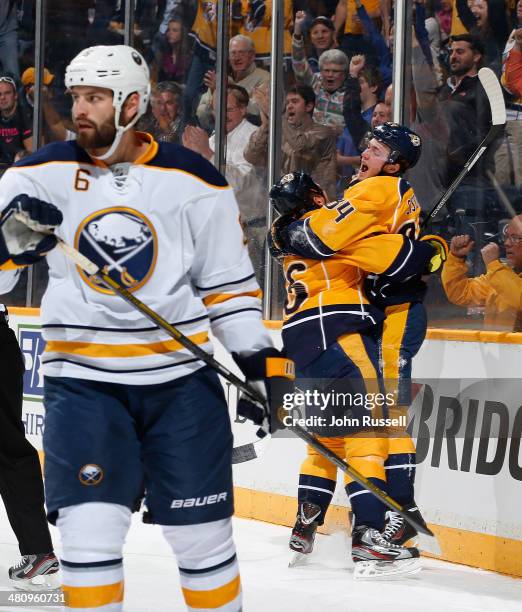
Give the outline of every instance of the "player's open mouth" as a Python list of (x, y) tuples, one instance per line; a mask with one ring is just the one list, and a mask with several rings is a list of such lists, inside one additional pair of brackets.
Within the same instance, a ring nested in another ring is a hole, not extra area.
[(365, 164), (361, 164), (360, 167), (360, 171), (362, 172), (366, 172), (368, 170), (368, 166)]

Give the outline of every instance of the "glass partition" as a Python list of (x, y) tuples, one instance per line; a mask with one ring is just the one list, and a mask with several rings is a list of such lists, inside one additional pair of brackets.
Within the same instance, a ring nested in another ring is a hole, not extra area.
[(420, 163), (408, 175), (424, 211), (430, 211), (451, 184), (491, 127), (490, 105), (476, 73), (483, 67), (489, 67), (501, 81), (508, 119), (504, 133), (494, 140), (465, 177), (446, 205), (427, 226), (426, 231), (444, 236), (451, 246), (451, 253), (442, 275), (430, 278), (426, 302), (431, 327), (474, 328), (508, 331), (522, 331), (519, 311), (521, 290), (515, 286), (522, 268), (522, 229), (516, 216), (522, 212), (521, 182), (522, 160), (522, 82), (516, 66), (520, 66), (522, 11), (522, 1), (515, 7), (507, 2), (494, 3), (486, 0), (470, 0), (453, 2), (415, 2), (413, 6), (413, 28), (410, 65), (412, 84), (409, 102), (411, 125), (423, 138), (423, 152)]
[[(32, 3), (24, 2), (18, 8), (16, 2), (6, 2), (1, 10), (2, 28), (2, 44), (0, 51), (0, 174), (4, 173), (17, 159), (29, 154), (33, 146), (33, 128), (32, 123), (33, 111), (30, 98), (26, 93), (30, 88), (30, 82), (34, 77), (30, 70), (34, 63), (35, 24)], [(2, 296), (2, 302), (14, 306), (23, 306), (30, 305), (28, 298), (28, 272), (24, 269), (15, 288), (8, 294)]]
[[(266, 277), (265, 240), (268, 218), (268, 179), (300, 169), (310, 173), (332, 200), (342, 196), (359, 163), (369, 129), (399, 114), (423, 138), (421, 162), (407, 174), (425, 214), (436, 204), (490, 127), (489, 106), (475, 74), (480, 67), (489, 66), (501, 80), (509, 118), (504, 133), (493, 142), (426, 230), (452, 241), (455, 236), (469, 236), (456, 246), (443, 275), (430, 276), (426, 301), (430, 326), (520, 330), (515, 294), (499, 296), (490, 277), (515, 279), (522, 269), (522, 231), (513, 217), (522, 212), (522, 87), (520, 76), (522, 1), (493, 3), (485, 0), (418, 0), (395, 9), (393, 2), (356, 1), (282, 2), (275, 22), (272, 1), (224, 2), (227, 52), (218, 66), (218, 2), (71, 0), (41, 0), (35, 3), (23, 2), (8, 16), (13, 26), (0, 58), (4, 80), (0, 80), (2, 169), (36, 145), (74, 138), (69, 100), (64, 87), (64, 69), (73, 56), (87, 45), (130, 42), (143, 53), (150, 67), (153, 87), (150, 107), (137, 125), (161, 141), (181, 143), (213, 161), (220, 141), (225, 141), (224, 173), (236, 192), (246, 239), (260, 284)], [(38, 306), (46, 281), (45, 263), (24, 274), (16, 289), (2, 299), (9, 304)], [(281, 319), (284, 296), (281, 268), (275, 265), (264, 293), (271, 319)], [(224, 108), (221, 134), (214, 134), (216, 113)], [(35, 62), (35, 41), (41, 40), (43, 62)], [(36, 103), (41, 114), (34, 137), (32, 123)], [(219, 75), (227, 88), (220, 102), (217, 95)], [(394, 62), (400, 84), (400, 91), (393, 91)], [(279, 39), (273, 37), (272, 24), (279, 23)], [(271, 82), (274, 63), (281, 74)], [(35, 84), (40, 83), (40, 96), (35, 95)]]

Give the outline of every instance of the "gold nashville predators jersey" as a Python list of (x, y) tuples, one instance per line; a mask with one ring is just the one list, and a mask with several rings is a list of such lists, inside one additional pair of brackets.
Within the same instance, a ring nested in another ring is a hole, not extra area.
[[(198, 49), (206, 54), (210, 61), (215, 61), (216, 57), (217, 39), (217, 12), (218, 4), (217, 0), (206, 1), (198, 0), (197, 5), (197, 10), (190, 34), (195, 40)], [(238, 10), (231, 4), (229, 17), (230, 37), (238, 33), (239, 27), (243, 20), (242, 10)]]
[(354, 184), (346, 190), (342, 199), (328, 204), (312, 214), (308, 221), (311, 232), (326, 248), (326, 254), (335, 252), (355, 241), (376, 233), (401, 233), (412, 239), (417, 237), (419, 230), (419, 219), (420, 209), (412, 189), (406, 179), (390, 176), (376, 176)]
[(393, 177), (375, 177), (349, 187), (342, 198), (304, 216), (300, 239), (310, 257), (289, 256), (284, 259), (284, 272), (287, 295), (284, 311), (283, 338), (288, 355), (301, 367), (312, 361), (342, 334), (367, 328), (381, 322), (384, 316), (381, 310), (369, 302), (363, 290), (363, 283), (367, 273), (381, 274), (385, 271), (390, 279), (399, 271), (402, 277), (414, 268), (412, 243), (403, 236), (416, 238), (419, 226), (419, 208), (412, 190), (407, 181)]
[[(243, 15), (251, 15), (255, 17), (261, 13), (261, 8), (264, 9), (262, 18), (255, 28), (251, 29), (251, 21), (245, 21), (244, 25), (240, 29), (239, 33), (247, 36), (251, 39), (255, 47), (257, 60), (265, 60), (271, 57), (272, 53), (271, 28), (273, 1), (271, 0), (253, 2), (250, 0), (242, 0)], [(291, 55), (291, 48), (292, 42), (291, 33), (291, 29), (293, 18), (293, 11), (292, 0), (284, 0), (284, 15), (283, 44), (284, 54), (288, 56)]]
[[(252, 351), (271, 345), (261, 319), (261, 293), (244, 243), (237, 206), (232, 190), (215, 168), (200, 156), (180, 146), (155, 142), (149, 134), (137, 134), (149, 145), (146, 153), (135, 162), (111, 167), (92, 159), (74, 141), (50, 144), (8, 170), (1, 179), (0, 211), (16, 196), (22, 193), (53, 203), (62, 211), (64, 219), (56, 234), (107, 271), (110, 275), (206, 351), (212, 352), (209, 330), (232, 352)], [(42, 361), (44, 375), (73, 377), (129, 384), (156, 384), (188, 374), (205, 365), (120, 298), (79, 269), (57, 248), (48, 254), (49, 283), (41, 304), (41, 320), (46, 347)]]
[(287, 296), (284, 308), (283, 341), (288, 356), (295, 361), (297, 367), (303, 367), (315, 359), (343, 334), (368, 328), (379, 324), (384, 318), (383, 312), (369, 302), (363, 291), (364, 271), (381, 272), (402, 266), (409, 252), (409, 245), (401, 235), (382, 234), (370, 237), (350, 245), (330, 258), (320, 260), (294, 256), (285, 256), (283, 266)]

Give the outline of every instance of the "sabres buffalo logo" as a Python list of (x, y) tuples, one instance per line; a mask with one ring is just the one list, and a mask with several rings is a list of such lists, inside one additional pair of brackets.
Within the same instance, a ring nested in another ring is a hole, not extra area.
[(91, 486), (98, 485), (103, 479), (104, 473), (101, 467), (95, 464), (85, 464), (80, 470), (78, 476), (81, 483), (86, 486)]
[[(101, 268), (116, 281), (130, 291), (135, 291), (146, 283), (154, 269), (157, 253), (157, 243), (155, 231), (151, 223), (142, 213), (130, 208), (115, 207), (98, 211), (81, 222), (75, 237), (75, 245), (78, 250)], [(112, 291), (79, 269), (80, 275), (89, 286), (102, 293), (112, 294)]]

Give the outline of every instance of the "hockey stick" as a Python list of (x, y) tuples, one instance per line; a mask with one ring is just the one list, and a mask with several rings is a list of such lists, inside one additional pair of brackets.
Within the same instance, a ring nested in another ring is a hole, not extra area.
[(502, 89), (496, 76), (492, 70), (488, 68), (481, 68), (478, 73), (479, 79), (486, 93), (490, 106), (492, 120), (492, 124), (488, 132), (485, 137), (467, 161), (461, 171), (439, 201), (430, 212), (421, 224), (423, 230), (428, 224), (446, 204), (457, 188), (465, 177), (489, 146), (502, 131), (506, 123), (506, 111)]
[[(74, 248), (58, 237), (58, 245), (61, 249), (72, 261), (95, 279), (104, 284), (156, 325), (165, 331), (202, 361), (212, 368), (225, 379), (252, 398), (256, 402), (265, 407), (267, 402), (263, 396), (194, 343), (175, 327), (169, 323), (106, 273), (105, 271)], [(424, 534), (436, 541), (432, 532), (425, 526), (409, 516), (408, 510), (396, 502), (357, 470), (350, 466), (300, 426), (295, 425), (286, 428), (309, 444), (376, 497), (385, 505), (399, 514), (420, 533)], [(25, 217), (16, 212), (15, 219), (25, 223)]]
[(256, 440), (233, 448), (232, 455), (232, 464), (241, 464), (261, 457), (265, 453), (266, 449), (270, 442), (271, 437), (265, 436)]
[(320, 453), (342, 471), (348, 475), (356, 482), (365, 488), (389, 508), (399, 514), (413, 527), (419, 532), (419, 536), (422, 541), (421, 548), (435, 554), (440, 555), (441, 551), (436, 538), (431, 530), (426, 526), (419, 523), (408, 515), (407, 509), (399, 504), (393, 499), (385, 493), (377, 486), (352, 467), (308, 432), (299, 426), (288, 426), (287, 429), (289, 430)]

